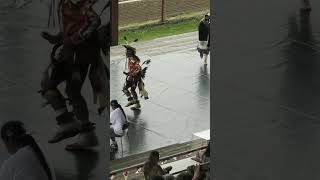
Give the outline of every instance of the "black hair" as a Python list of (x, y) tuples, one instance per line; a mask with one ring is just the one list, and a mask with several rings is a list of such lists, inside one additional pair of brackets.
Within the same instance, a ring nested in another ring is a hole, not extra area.
[(158, 151), (151, 151), (150, 155), (149, 156), (149, 161), (153, 162), (152, 161), (155, 156), (156, 157), (159, 159), (160, 156)]
[(17, 144), (24, 146), (22, 147), (29, 146), (34, 150), (34, 151), (43, 168), (47, 175), (49, 180), (53, 180), (53, 177), (48, 164), (43, 153), (33, 137), (31, 135), (27, 134), (24, 125), (21, 121), (9, 121), (3, 125), (1, 129), (1, 138), (6, 142), (10, 141)]
[(125, 118), (126, 119), (127, 119), (126, 115), (122, 107), (118, 102), (117, 100), (112, 100), (110, 104), (116, 108), (120, 108), (120, 109), (122, 112)]
[(116, 100), (111, 100), (110, 104), (113, 106), (115, 106), (119, 105), (118, 101)]

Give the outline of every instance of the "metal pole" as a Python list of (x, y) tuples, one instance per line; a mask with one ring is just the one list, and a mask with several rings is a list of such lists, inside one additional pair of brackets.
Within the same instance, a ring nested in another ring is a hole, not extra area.
[(111, 20), (111, 41), (112, 39), (111, 45), (114, 46), (118, 45), (118, 30), (119, 22), (118, 24), (119, 18), (118, 1), (119, 0), (110, 0), (112, 1), (111, 4), (111, 18), (110, 16)]
[(164, 22), (164, 4), (165, 2), (164, 1), (166, 0), (161, 0), (161, 22)]

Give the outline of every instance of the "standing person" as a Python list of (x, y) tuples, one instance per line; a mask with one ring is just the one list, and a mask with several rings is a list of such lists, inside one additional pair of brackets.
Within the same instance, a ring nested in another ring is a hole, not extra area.
[(0, 179), (3, 180), (53, 180), (55, 179), (53, 171), (50, 167), (46, 158), (36, 142), (32, 136), (27, 133), (23, 123), (19, 121), (9, 121), (2, 126), (1, 131), (1, 137), (10, 155), (9, 159), (4, 162), (0, 170)]
[(117, 137), (122, 137), (124, 132), (123, 131), (125, 127), (126, 123), (126, 115), (123, 109), (119, 103), (118, 104), (117, 100), (112, 100), (110, 104), (113, 110), (110, 114), (110, 139), (112, 140), (111, 149), (115, 150), (119, 148), (115, 139)]
[(200, 54), (200, 58), (203, 60), (204, 64), (207, 64), (207, 60), (210, 50), (210, 14), (206, 14), (204, 18), (200, 21), (198, 28), (198, 38), (199, 42), (198, 47), (198, 51)]
[(311, 11), (311, 7), (310, 2), (309, 0), (301, 0), (302, 4), (302, 6), (301, 10), (304, 11)]
[[(146, 68), (142, 69), (140, 65), (140, 60), (138, 56), (136, 56), (136, 49), (130, 46), (126, 45), (123, 46), (126, 48), (126, 57), (128, 61), (128, 72), (124, 72), (124, 73), (127, 77), (126, 76), (126, 81), (124, 85), (123, 90), (124, 94), (126, 95), (128, 99), (128, 104), (125, 106), (127, 107), (132, 105), (136, 105), (132, 109), (137, 109), (141, 108), (140, 102), (138, 98), (138, 96), (136, 92), (136, 88), (138, 87), (141, 95), (146, 99), (148, 99), (148, 94), (144, 87), (144, 83), (141, 79), (145, 77)], [(128, 90), (130, 87), (130, 91)]]
[[(46, 32), (42, 33), (42, 37), (56, 46), (62, 45), (60, 53), (52, 61), (49, 67), (51, 67), (51, 74), (49, 74), (47, 69), (41, 82), (41, 94), (52, 107), (55, 111), (58, 128), (54, 136), (49, 141), (49, 143), (56, 143), (68, 138), (78, 135), (78, 138), (76, 142), (67, 146), (66, 150), (73, 150), (86, 148), (96, 146), (98, 142), (94, 129), (95, 129), (94, 123), (90, 122), (89, 117), (89, 113), (86, 101), (81, 93), (82, 87), (90, 68), (89, 76), (94, 93), (95, 100), (98, 99), (102, 110), (107, 107), (109, 102), (108, 93), (108, 79), (105, 65), (100, 55), (100, 46), (97, 40), (97, 30), (101, 23), (100, 18), (92, 7), (95, 2), (94, 0), (60, 0), (58, 13), (62, 23), (61, 32), (57, 35), (52, 35)], [(65, 99), (57, 87), (64, 81), (66, 81), (66, 94), (74, 111), (68, 111)]]

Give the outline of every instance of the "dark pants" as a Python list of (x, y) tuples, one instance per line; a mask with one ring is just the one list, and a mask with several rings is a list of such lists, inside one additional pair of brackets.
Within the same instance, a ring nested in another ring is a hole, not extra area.
[[(80, 46), (64, 45), (61, 51), (61, 54), (56, 62), (51, 69), (51, 73), (48, 78), (44, 78), (41, 83), (42, 88), (44, 97), (53, 108), (55, 110), (67, 108), (65, 99), (62, 94), (58, 89), (58, 85), (65, 81), (66, 83), (66, 87), (65, 91), (71, 104), (73, 108), (73, 112), (76, 117), (80, 121), (84, 124), (89, 122), (89, 116), (87, 104), (84, 98), (81, 94), (81, 90), (84, 82), (87, 75), (90, 62), (94, 60), (99, 57), (100, 53), (99, 49), (89, 44), (84, 44)], [(58, 124), (62, 124), (67, 122), (58, 122)]]
[[(136, 80), (128, 77), (126, 80), (125, 85), (124, 83), (123, 91), (127, 97), (131, 97), (132, 96), (134, 100), (138, 100), (138, 96), (136, 92), (137, 84), (137, 82), (135, 81)], [(130, 87), (130, 91), (128, 90)]]

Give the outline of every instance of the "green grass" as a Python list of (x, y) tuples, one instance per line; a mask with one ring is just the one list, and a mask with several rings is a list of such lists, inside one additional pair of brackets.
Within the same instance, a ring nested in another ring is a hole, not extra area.
[(129, 42), (131, 42), (135, 39), (137, 39), (140, 41), (145, 41), (168, 36), (197, 31), (197, 27), (201, 17), (192, 17), (192, 18), (176, 20), (169, 21), (165, 23), (161, 24), (155, 24), (139, 26), (138, 27), (125, 30), (120, 30), (119, 35), (119, 44), (125, 44), (124, 36), (125, 37), (126, 36)]

